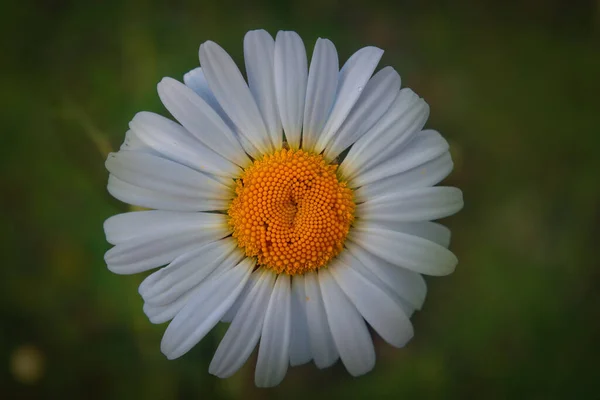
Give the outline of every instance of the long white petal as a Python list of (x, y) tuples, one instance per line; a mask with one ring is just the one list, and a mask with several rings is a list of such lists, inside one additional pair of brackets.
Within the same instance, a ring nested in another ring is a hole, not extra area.
[(377, 181), (361, 187), (354, 191), (355, 198), (357, 202), (363, 202), (370, 198), (377, 197), (397, 188), (409, 189), (433, 186), (442, 181), (452, 171), (453, 163), (449, 152), (442, 153), (442, 155), (419, 166), (398, 174)]
[(344, 65), (339, 73), (338, 82), (335, 101), (324, 128), (317, 141), (315, 151), (319, 153), (324, 149), (336, 133), (350, 112), (352, 108), (357, 101), (383, 54), (383, 50), (373, 47), (365, 47), (353, 54)]
[(145, 237), (154, 236), (168, 236), (181, 229), (189, 229), (189, 214), (185, 213), (152, 210), (150, 211), (140, 211), (123, 213), (112, 216), (104, 222), (104, 231), (108, 242), (114, 245), (128, 241)]
[(110, 153), (105, 164), (107, 169), (120, 180), (142, 188), (168, 194), (175, 197), (186, 198), (198, 204), (198, 211), (214, 210), (214, 208), (202, 208), (202, 200), (223, 200), (223, 204), (227, 205), (228, 201), (233, 197), (233, 190), (219, 182), (200, 172), (187, 167), (181, 164), (149, 154), (128, 151), (116, 153)]
[(340, 356), (334, 342), (327, 318), (319, 285), (317, 273), (311, 272), (304, 275), (305, 279), (306, 311), (310, 346), (314, 362), (317, 367), (322, 369), (333, 365)]
[(420, 132), (403, 148), (401, 152), (370, 168), (365, 171), (361, 171), (355, 178), (351, 179), (350, 183), (351, 187), (359, 187), (412, 169), (418, 166), (425, 164), (447, 152), (449, 148), (448, 142), (437, 132), (432, 130), (425, 130)]
[[(195, 296), (197, 292), (203, 290), (203, 286), (199, 284), (186, 291), (182, 292), (180, 296), (176, 298), (172, 301), (165, 304), (158, 304), (144, 303), (143, 310), (153, 324), (160, 324), (169, 321), (174, 318), (189, 301)], [(225, 260), (205, 278), (210, 280), (236, 266), (244, 256), (242, 251), (234, 251), (225, 258)], [(190, 253), (183, 255), (175, 261), (179, 263), (191, 258)], [(153, 282), (144, 281), (148, 284)], [(142, 288), (144, 291), (146, 288)]]
[[(227, 238), (213, 242), (208, 243), (191, 252), (177, 258), (167, 266), (148, 276), (139, 286), (139, 292), (146, 303), (154, 305), (164, 305), (168, 304), (199, 284), (224, 262), (227, 257), (236, 249), (237, 244), (233, 238)], [(238, 250), (230, 262), (235, 265), (244, 257), (243, 252)]]
[(395, 265), (428, 275), (446, 275), (453, 272), (458, 261), (453, 253), (438, 244), (423, 238), (400, 232), (378, 228), (361, 226), (351, 229), (348, 238), (370, 252)]
[(280, 274), (277, 279), (267, 308), (262, 330), (257, 362), (255, 372), (255, 382), (258, 387), (271, 387), (280, 383), (285, 376), (289, 363), (289, 349), (291, 330), (291, 286), (290, 277), (285, 274)]
[(423, 238), (438, 244), (448, 249), (450, 243), (451, 235), (451, 230), (439, 223), (427, 221), (415, 222), (378, 221), (362, 221), (354, 225), (369, 229), (370, 228), (388, 230), (406, 233), (415, 236)]
[(166, 330), (161, 343), (161, 351), (170, 359), (175, 359), (186, 353), (202, 339), (218, 322), (222, 316), (233, 303), (247, 282), (255, 262), (247, 257), (237, 266), (212, 279), (202, 282), (202, 287), (188, 303), (175, 317)]
[(302, 365), (309, 362), (312, 359), (309, 338), (306, 310), (306, 300), (304, 275), (297, 275), (292, 277), (292, 296), (291, 300), (292, 320), (292, 331), (290, 346), (290, 366)]
[(339, 257), (329, 270), (340, 287), (364, 318), (386, 342), (396, 347), (403, 347), (414, 335), (412, 324), (400, 305), (383, 290), (381, 286), (368, 279), (357, 270), (349, 266), (358, 261), (346, 252), (345, 260)]
[(221, 342), (217, 349), (209, 367), (209, 372), (221, 378), (226, 378), (232, 375), (246, 362), (259, 340), (263, 325), (264, 317), (272, 295), (276, 274), (263, 267), (252, 274), (258, 274), (255, 283), (246, 296)]
[(370, 128), (353, 146), (340, 166), (340, 172), (348, 179), (373, 166), (400, 152), (405, 145), (420, 131), (425, 123), (429, 114), (429, 106), (410, 89), (406, 88), (401, 90), (391, 106), (375, 125)]
[(223, 109), (210, 89), (203, 71), (201, 67), (198, 67), (184, 74), (184, 84), (194, 91), (199, 96), (213, 109), (230, 128), (232, 131), (236, 129), (235, 126), (227, 114)]
[[(225, 216), (219, 214), (199, 213), (180, 213), (164, 211), (143, 211), (149, 215), (148, 221), (150, 221), (143, 231), (135, 234), (131, 231), (121, 234), (119, 240), (111, 239), (118, 244), (105, 254), (105, 260), (109, 269), (113, 272), (120, 274), (132, 274), (155, 268), (166, 264), (172, 261), (177, 257), (205, 243), (217, 240), (226, 236), (230, 233)], [(162, 217), (165, 225), (161, 226), (157, 223)]]
[(275, 87), (278, 107), (285, 135), (290, 147), (296, 149), (300, 147), (307, 83), (307, 62), (306, 51), (301, 38), (296, 32), (286, 31), (279, 31), (276, 37), (274, 55), (274, 67)]
[(375, 353), (373, 343), (365, 322), (359, 312), (337, 284), (329, 269), (320, 269), (318, 276), (327, 316), (335, 344), (341, 359), (349, 373), (354, 376), (360, 376), (370, 371), (375, 366)]
[(195, 197), (191, 198), (186, 196), (175, 195), (168, 192), (157, 190), (153, 190), (141, 187), (125, 182), (110, 174), (108, 181), (107, 189), (110, 194), (117, 199), (129, 204), (158, 210), (177, 211), (189, 212), (189, 211), (212, 210), (222, 210), (226, 209), (228, 205), (228, 201), (224, 200), (202, 199)]
[[(222, 107), (237, 127), (240, 134), (246, 138), (262, 154), (269, 152), (274, 148), (257, 105), (244, 79), (235, 63), (226, 51), (214, 42), (208, 41), (200, 46), (199, 55), (202, 68), (211, 90)], [(250, 154), (256, 158), (261, 154)]]
[(163, 157), (194, 169), (216, 175), (228, 177), (237, 177), (242, 172), (239, 167), (213, 151), (193, 136), (184, 128), (178, 124), (160, 115), (148, 112), (139, 112), (130, 123), (130, 127), (140, 140), (157, 152)]
[(335, 95), (338, 81), (339, 64), (337, 52), (334, 45), (330, 40), (318, 38), (313, 51), (308, 76), (303, 123), (302, 148), (311, 151), (313, 151), (319, 136), (326, 122), (335, 99)]
[(161, 100), (170, 113), (192, 134), (199, 140), (218, 154), (242, 167), (249, 165), (250, 161), (232, 131), (211, 106), (191, 89), (183, 84), (171, 78), (164, 78), (158, 85), (158, 93)]
[[(256, 269), (251, 275), (247, 285), (245, 286), (240, 295), (226, 313), (222, 316), (221, 322), (231, 323), (239, 310), (241, 306), (252, 289), (257, 283), (257, 279), (262, 269)], [(240, 252), (243, 254), (243, 251)]]
[(324, 155), (326, 159), (332, 160), (336, 157), (344, 150), (354, 143), (378, 121), (390, 107), (400, 91), (401, 79), (397, 72), (391, 67), (385, 67), (374, 75), (368, 82), (358, 100), (332, 140), (328, 145), (325, 151)]
[(435, 220), (446, 217), (454, 214), (463, 208), (463, 198), (462, 193), (459, 189), (452, 187), (436, 187), (409, 189), (400, 188), (394, 189), (380, 196), (374, 197), (363, 203), (357, 205), (356, 212), (363, 220), (393, 221), (405, 222)]
[[(422, 276), (415, 272), (395, 266), (372, 254), (352, 242), (347, 241), (346, 246), (349, 252), (361, 263), (400, 297), (404, 299), (415, 308), (421, 309), (427, 294), (427, 289), (426, 284)], [(352, 268), (357, 264), (351, 263)]]
[(278, 109), (275, 91), (274, 68), (274, 60), (275, 42), (270, 34), (264, 30), (254, 30), (248, 32), (244, 38), (244, 56), (249, 88), (256, 102), (261, 114), (271, 141), (275, 149), (280, 149), (282, 146), (282, 125)]
[(198, 67), (184, 75), (184, 79), (185, 85), (189, 87), (209, 105), (220, 116), (224, 123), (228, 126), (242, 146), (250, 154), (258, 154), (259, 152), (253, 144), (246, 139), (246, 137), (241, 135), (237, 127), (221, 106), (214, 95), (209, 86), (203, 71), (201, 67)]
[(130, 129), (126, 132), (124, 140), (122, 144), (119, 149), (121, 151), (133, 151), (161, 156), (161, 152), (158, 151), (151, 147), (140, 139), (136, 133)]

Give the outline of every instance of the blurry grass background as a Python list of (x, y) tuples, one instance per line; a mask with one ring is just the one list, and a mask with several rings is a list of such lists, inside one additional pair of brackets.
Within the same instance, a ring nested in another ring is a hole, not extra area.
[[(0, 398), (185, 399), (388, 397), (407, 398), (598, 398), (600, 387), (600, 266), (597, 248), (600, 237), (600, 2), (571, 0), (370, 2), (332, 0), (170, 1), (4, 1), (0, 7), (0, 116), (0, 212), (2, 255), (0, 278)], [(178, 78), (198, 64), (198, 45), (207, 39), (217, 41), (242, 64), (242, 37), (248, 29), (294, 29), (302, 35), (310, 56), (317, 37), (327, 37), (336, 44), (342, 62), (362, 45), (375, 45), (386, 50), (382, 64), (396, 67), (404, 83), (425, 98), (431, 106), (430, 127), (440, 130), (450, 141), (457, 169), (446, 182), (464, 189), (465, 210), (445, 222), (453, 229), (453, 249), (461, 263), (450, 277), (428, 279), (429, 293), (424, 309), (413, 317), (417, 336), (405, 349), (394, 349), (378, 340), (378, 362), (373, 372), (359, 379), (351, 379), (340, 365), (320, 372), (312, 365), (291, 369), (282, 385), (269, 391), (253, 387), (253, 361), (229, 380), (217, 380), (206, 371), (219, 339), (219, 329), (181, 359), (168, 362), (158, 349), (164, 326), (150, 325), (143, 313), (137, 287), (143, 276), (116, 277), (105, 268), (102, 255), (108, 248), (101, 225), (108, 216), (128, 209), (106, 193), (107, 174), (103, 165), (106, 153), (120, 145), (129, 121), (137, 111), (148, 110), (165, 114), (154, 87), (164, 75)]]

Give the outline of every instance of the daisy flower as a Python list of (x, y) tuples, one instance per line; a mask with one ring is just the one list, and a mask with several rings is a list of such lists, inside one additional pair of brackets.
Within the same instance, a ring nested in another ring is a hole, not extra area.
[(161, 351), (171, 360), (186, 354), (220, 321), (230, 324), (210, 364), (209, 372), (223, 379), (237, 372), (258, 345), (255, 382), (260, 388), (280, 384), (289, 367), (312, 362), (319, 368), (327, 368), (340, 359), (350, 374), (357, 377), (373, 369), (376, 354), (368, 325), (391, 346), (402, 347), (414, 336), (410, 317), (424, 302), (427, 287), (422, 275), (445, 275), (453, 272), (458, 260), (449, 250), (450, 230), (432, 221), (453, 214), (463, 207), (461, 190), (436, 186), (453, 168), (448, 144), (436, 130), (423, 129), (430, 111), (426, 102), (408, 88), (401, 89), (400, 75), (389, 66), (373, 74), (384, 51), (372, 46), (360, 49), (339, 68), (337, 52), (331, 40), (317, 39), (309, 65), (303, 41), (295, 32), (279, 32), (275, 40), (264, 30), (249, 31), (244, 38), (246, 80), (230, 56), (211, 40), (199, 46), (200, 67), (184, 75), (184, 83), (165, 77), (158, 85), (159, 98), (178, 123), (148, 111), (135, 115), (120, 150), (107, 156), (108, 192), (121, 201), (152, 210), (119, 214), (108, 219), (104, 225), (107, 241), (115, 246), (104, 255), (110, 272), (130, 275), (155, 269), (139, 286), (144, 311), (152, 323), (170, 322), (161, 343)]

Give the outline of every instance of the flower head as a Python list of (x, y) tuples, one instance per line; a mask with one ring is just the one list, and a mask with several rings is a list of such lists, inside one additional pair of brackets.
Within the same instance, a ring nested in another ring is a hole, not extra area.
[(243, 40), (247, 82), (229, 55), (213, 41), (200, 46), (200, 66), (184, 76), (185, 85), (167, 77), (157, 87), (162, 102), (179, 123), (146, 111), (135, 115), (119, 152), (110, 154), (105, 164), (110, 172), (108, 190), (114, 197), (130, 204), (152, 209), (113, 216), (104, 223), (107, 240), (115, 246), (104, 256), (111, 272), (131, 275), (161, 267), (142, 282), (139, 291), (144, 300), (144, 311), (154, 324), (170, 321), (160, 348), (169, 359), (180, 357), (198, 343), (219, 321), (231, 323), (210, 364), (209, 373), (228, 378), (243, 365), (260, 340), (255, 376), (257, 386), (276, 386), (284, 377), (288, 367), (313, 362), (321, 369), (341, 360), (351, 375), (361, 375), (374, 368), (375, 354), (368, 324), (390, 345), (402, 348), (414, 335), (410, 315), (423, 304), (427, 288), (421, 274), (444, 275), (452, 272), (458, 260), (448, 249), (450, 233), (446, 227), (430, 221), (456, 213), (463, 205), (460, 189), (435, 186), (453, 169), (447, 143), (437, 131), (423, 129), (430, 109), (411, 89), (400, 89), (400, 76), (389, 66), (372, 75), (383, 52), (373, 46), (360, 49), (339, 69), (337, 51), (328, 39), (317, 40), (309, 67), (303, 42), (295, 32), (279, 32), (275, 41), (265, 30), (250, 31)]

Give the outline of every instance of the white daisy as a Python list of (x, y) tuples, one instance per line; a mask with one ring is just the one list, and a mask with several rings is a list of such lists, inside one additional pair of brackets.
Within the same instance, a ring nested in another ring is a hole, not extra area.
[(303, 42), (295, 32), (279, 32), (275, 41), (265, 30), (249, 31), (243, 40), (247, 83), (231, 58), (221, 47), (210, 41), (200, 45), (200, 66), (184, 76), (184, 84), (167, 77), (157, 85), (162, 102), (179, 123), (145, 111), (134, 116), (121, 149), (109, 155), (106, 166), (110, 173), (108, 190), (117, 200), (154, 210), (115, 215), (105, 222), (106, 239), (115, 246), (104, 256), (110, 270), (118, 274), (132, 274), (164, 267), (148, 276), (138, 288), (151, 323), (169, 322), (160, 349), (170, 359), (181, 357), (193, 347), (220, 321), (231, 323), (210, 364), (209, 372), (225, 379), (240, 369), (260, 341), (254, 382), (261, 387), (278, 385), (289, 367), (313, 361), (319, 369), (333, 365), (339, 357), (350, 374), (359, 376), (374, 368), (375, 354), (368, 324), (390, 345), (401, 348), (414, 336), (409, 316), (423, 304), (427, 289), (421, 274), (446, 275), (453, 271), (458, 259), (447, 249), (451, 235), (447, 228), (431, 221), (456, 213), (463, 205), (461, 190), (450, 187), (433, 187), (449, 174), (453, 166), (446, 141), (434, 130), (423, 130), (430, 109), (411, 89), (400, 89), (400, 76), (389, 66), (372, 75), (384, 51), (372, 46), (358, 50), (340, 70), (335, 45), (325, 38), (316, 41), (309, 67)]

